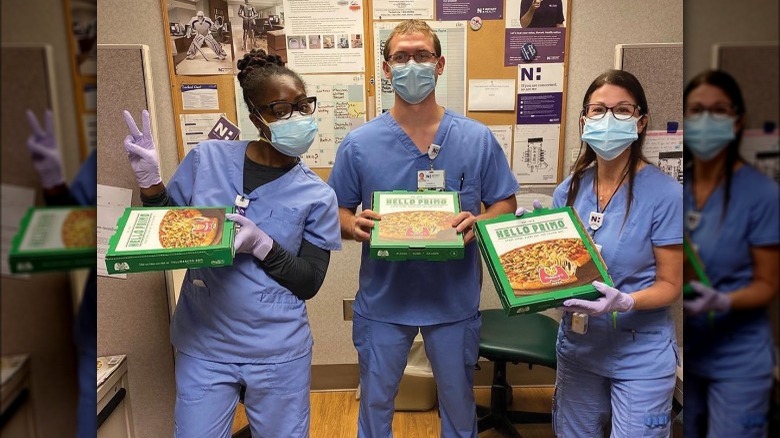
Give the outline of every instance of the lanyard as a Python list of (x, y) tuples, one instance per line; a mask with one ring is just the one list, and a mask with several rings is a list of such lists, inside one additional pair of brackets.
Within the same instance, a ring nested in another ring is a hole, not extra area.
[(628, 167), (626, 169), (603, 209), (601, 211), (599, 204), (599, 194), (598, 173), (598, 169), (596, 169), (594, 179), (594, 183), (596, 187), (596, 212), (591, 212), (591, 218), (589, 222), (593, 221), (594, 215), (598, 221), (598, 227), (590, 227), (591, 232), (591, 236), (595, 238), (595, 234), (601, 227), (603, 220), (603, 216), (615, 195), (620, 188), (628, 173)]

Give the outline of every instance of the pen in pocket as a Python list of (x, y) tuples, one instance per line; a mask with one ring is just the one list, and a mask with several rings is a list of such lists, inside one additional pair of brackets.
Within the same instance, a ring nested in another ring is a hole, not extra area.
[(465, 175), (463, 172), (460, 178), (460, 186), (459, 190), (462, 191), (463, 187), (464, 179)]

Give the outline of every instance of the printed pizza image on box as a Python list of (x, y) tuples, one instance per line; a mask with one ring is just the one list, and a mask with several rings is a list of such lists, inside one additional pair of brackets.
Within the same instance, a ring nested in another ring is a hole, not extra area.
[(554, 209), (544, 209), (528, 213), (519, 218), (512, 214), (478, 222), (476, 229), (479, 246), (503, 304), (509, 314), (537, 311), (560, 305), (566, 299), (575, 297), (589, 299), (600, 296), (591, 283), (596, 280), (612, 285), (604, 263), (574, 211), (569, 207)]
[(12, 273), (23, 273), (95, 267), (96, 251), (96, 207), (31, 207), (21, 221), (19, 230), (13, 240), (9, 256), (9, 266)]
[(215, 267), (232, 265), (233, 251), (234, 223), (225, 219), (225, 214), (232, 212), (232, 207), (169, 207), (167, 208), (128, 208), (119, 220), (117, 232), (112, 236), (106, 258), (108, 273), (121, 273), (184, 268)]
[(411, 259), (444, 260), (463, 258), (463, 238), (452, 225), (452, 221), (460, 211), (458, 192), (419, 192), (393, 191), (391, 192), (375, 192), (373, 199), (373, 210), (381, 214), (381, 220), (375, 222), (371, 235), (371, 256), (378, 259), (389, 260), (407, 260)]
[(690, 281), (697, 281), (707, 286), (711, 286), (711, 283), (706, 273), (703, 265), (694, 246), (685, 235), (683, 241), (683, 299), (691, 299), (697, 297), (698, 293), (690, 286)]

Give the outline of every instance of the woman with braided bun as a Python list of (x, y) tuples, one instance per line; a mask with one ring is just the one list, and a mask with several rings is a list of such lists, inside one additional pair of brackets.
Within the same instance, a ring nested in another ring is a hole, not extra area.
[(171, 326), (171, 340), (176, 350), (176, 378), (175, 437), (229, 437), (240, 390), (245, 387), (245, 407), (253, 437), (308, 437), (310, 416), (309, 397), (312, 340), (305, 303), (317, 293), (326, 275), (331, 250), (340, 249), (341, 241), (336, 199), (333, 191), (298, 158), (312, 145), (317, 133), (315, 97), (308, 96), (301, 77), (286, 67), (280, 57), (255, 49), (238, 61), (238, 77), (251, 120), (260, 133), (256, 140), (233, 141), (213, 140), (202, 142), (189, 152), (165, 186), (161, 180), (147, 111), (142, 112), (143, 127), (140, 131), (130, 113), (124, 112), (130, 133), (124, 142), (145, 206), (237, 206), (239, 213), (226, 215), (241, 226), (235, 237), (236, 256), (231, 267), (188, 269)]

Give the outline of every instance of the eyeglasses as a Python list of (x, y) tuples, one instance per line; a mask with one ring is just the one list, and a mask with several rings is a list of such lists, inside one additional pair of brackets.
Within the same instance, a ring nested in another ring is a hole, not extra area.
[(600, 104), (588, 104), (584, 106), (583, 113), (586, 118), (597, 120), (602, 119), (608, 111), (618, 120), (626, 120), (631, 118), (640, 108), (640, 106), (632, 104), (623, 103), (610, 107)]
[(421, 51), (411, 55), (404, 52), (397, 52), (389, 56), (389, 61), (394, 64), (404, 64), (408, 62), (410, 58), (414, 58), (415, 62), (420, 63), (433, 62), (437, 57), (435, 54), (427, 51)]
[(685, 107), (685, 113), (686, 117), (698, 118), (706, 112), (715, 118), (725, 119), (734, 116), (736, 110), (735, 106), (729, 103), (721, 102), (709, 107), (704, 106), (700, 104), (693, 104)]
[(302, 115), (310, 115), (315, 112), (317, 100), (316, 96), (312, 96), (303, 98), (293, 103), (285, 101), (278, 101), (272, 102), (266, 105), (255, 106), (256, 110), (259, 111), (267, 109), (270, 109), (271, 114), (278, 120), (285, 120), (290, 118), (296, 110), (298, 112)]

